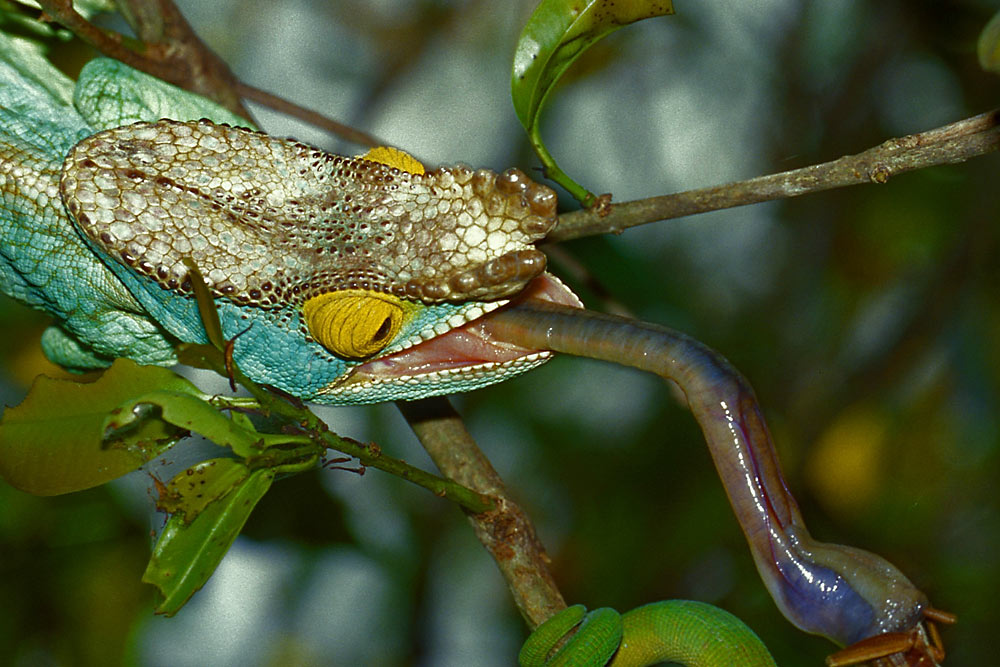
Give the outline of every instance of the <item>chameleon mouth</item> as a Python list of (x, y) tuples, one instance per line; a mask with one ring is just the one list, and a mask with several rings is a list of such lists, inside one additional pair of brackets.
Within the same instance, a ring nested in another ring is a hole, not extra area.
[[(377, 383), (405, 378), (420, 377), (437, 374), (454, 374), (479, 370), (492, 371), (500, 367), (511, 367), (523, 363), (537, 364), (552, 355), (549, 351), (528, 348), (493, 337), (489, 327), (490, 312), (480, 317), (434, 338), (400, 351), (356, 366), (338, 389), (346, 385)], [(505, 306), (527, 300), (540, 300), (582, 308), (584, 304), (560, 281), (546, 272), (533, 280)]]

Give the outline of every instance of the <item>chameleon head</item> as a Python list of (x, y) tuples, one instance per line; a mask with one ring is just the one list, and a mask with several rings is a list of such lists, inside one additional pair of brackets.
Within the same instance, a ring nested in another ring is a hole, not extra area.
[[(349, 359), (364, 359), (380, 352), (395, 339), (403, 326), (417, 312), (414, 304), (390, 294), (364, 290), (348, 289), (315, 295), (303, 304), (303, 316), (313, 338), (334, 354)], [(457, 247), (463, 243), (466, 256), (477, 251), (469, 242), (481, 238), (481, 244), (490, 240), (485, 231), (508, 233), (518, 227), (510, 222), (530, 218), (522, 226), (533, 233), (544, 234), (550, 229), (555, 210), (555, 196), (551, 189), (531, 182), (519, 170), (511, 169), (497, 175), (487, 170), (473, 171), (471, 180), (474, 208), (478, 210), (479, 202), (495, 216), (506, 215), (507, 221), (489, 230), (489, 224), (450, 230), (456, 239), (444, 241), (446, 246)], [(515, 249), (440, 279), (423, 280), (413, 277), (404, 286), (406, 296), (429, 302), (502, 296), (514, 289), (519, 290), (545, 268), (545, 256), (533, 248)], [(424, 175), (426, 171), (421, 163), (405, 152), (390, 147), (377, 147), (361, 158), (413, 175)], [(469, 170), (462, 166), (449, 170), (461, 181), (469, 178)], [(489, 258), (489, 246), (478, 252)]]
[[(140, 300), (158, 322), (184, 341), (197, 337), (200, 323), (178, 305), (169, 316), (153, 313), (178, 296), (191, 302), (185, 257), (194, 262), (216, 300), (227, 336), (235, 335), (253, 321), (282, 336), (282, 346), (316, 346), (348, 364), (407, 348), (461, 325), (499, 305), (545, 271), (545, 256), (532, 245), (556, 224), (556, 194), (515, 169), (500, 173), (458, 165), (427, 171), (411, 156), (387, 148), (356, 158), (331, 155), (297, 142), (203, 120), (186, 122), (163, 120), (112, 128), (80, 141), (65, 158), (60, 186), (63, 201), (85, 237), (119, 277), (148, 295)], [(314, 349), (291, 355), (284, 350), (284, 363), (301, 364), (328, 383), (346, 374), (342, 363), (333, 370), (313, 371), (326, 362)], [(259, 362), (263, 379), (299, 394), (295, 381), (271, 382), (269, 370), (280, 362), (276, 351), (273, 361)], [(235, 355), (242, 367), (249, 345), (241, 336)]]

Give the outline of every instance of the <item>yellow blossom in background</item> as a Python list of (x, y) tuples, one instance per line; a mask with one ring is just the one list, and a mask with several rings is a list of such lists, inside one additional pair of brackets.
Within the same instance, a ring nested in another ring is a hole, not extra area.
[(849, 518), (864, 512), (877, 496), (879, 487), (882, 482), (882, 462), (889, 419), (882, 413), (869, 407), (851, 407), (843, 412), (820, 437), (806, 463), (805, 472), (806, 481), (812, 491), (828, 511), (842, 517)]

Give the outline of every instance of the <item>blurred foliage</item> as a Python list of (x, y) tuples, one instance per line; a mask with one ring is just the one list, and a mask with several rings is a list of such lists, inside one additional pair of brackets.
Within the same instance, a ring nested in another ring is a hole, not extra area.
[[(649, 226), (614, 237), (582, 240), (563, 245), (616, 300), (638, 316), (685, 330), (724, 353), (755, 385), (811, 531), (819, 539), (856, 545), (886, 556), (923, 588), (936, 606), (959, 614), (959, 625), (945, 630), (949, 665), (990, 664), (993, 652), (984, 641), (998, 624), (1000, 527), (998, 391), (1000, 387), (1000, 314), (996, 184), (1000, 159), (994, 155), (869, 186)], [(125, 482), (60, 498), (35, 498), (0, 485), (0, 663), (18, 665), (510, 664), (525, 633), (491, 563), (454, 507), (375, 471), (361, 477), (333, 469), (274, 483), (212, 582), (173, 620), (151, 617), (153, 589), (138, 582), (149, 551), (149, 531), (160, 527), (143, 472)], [(1000, 78), (979, 68), (976, 40), (996, 9), (991, 0), (826, 3), (822, 0), (677, 2), (676, 16), (623, 29), (572, 68), (546, 115), (543, 132), (563, 165), (591, 188), (622, 200), (719, 183), (823, 161), (998, 106)], [(695, 598), (723, 606), (754, 627), (782, 665), (819, 665), (833, 645), (798, 632), (778, 614), (756, 573), (693, 421), (659, 381), (595, 363), (562, 358), (520, 379), (456, 399), (472, 431), (539, 526), (567, 601), (626, 609), (660, 598)], [(202, 36), (247, 80), (367, 129), (427, 160), (529, 168), (535, 164), (509, 104), (509, 70), (515, 39), (532, 8), (530, 2), (336, 2), (215, 0), (179, 3)], [(4, 401), (16, 404), (37, 368), (38, 314), (2, 305)], [(337, 430), (422, 465), (426, 461), (391, 406), (326, 412)], [(340, 151), (361, 152), (262, 110), (258, 118), (267, 129)], [(72, 41), (52, 54), (70, 72), (89, 55)], [(580, 290), (590, 307), (603, 307), (601, 296), (584, 285)], [(554, 261), (553, 271), (577, 283), (567, 266)]]

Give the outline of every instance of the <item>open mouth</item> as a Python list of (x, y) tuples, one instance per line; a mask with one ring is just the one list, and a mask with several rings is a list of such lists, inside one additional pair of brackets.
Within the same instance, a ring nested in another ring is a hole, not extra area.
[[(547, 351), (525, 348), (513, 343), (496, 339), (490, 332), (489, 323), (491, 312), (427, 341), (401, 351), (355, 366), (344, 382), (338, 385), (338, 390), (349, 385), (379, 383), (394, 379), (418, 377), (439, 374), (452, 374), (486, 368), (493, 369), (499, 366), (513, 366), (523, 362), (537, 363), (552, 354)], [(547, 301), (582, 308), (583, 304), (561, 281), (547, 273), (543, 273), (532, 281), (505, 306), (531, 299)]]

